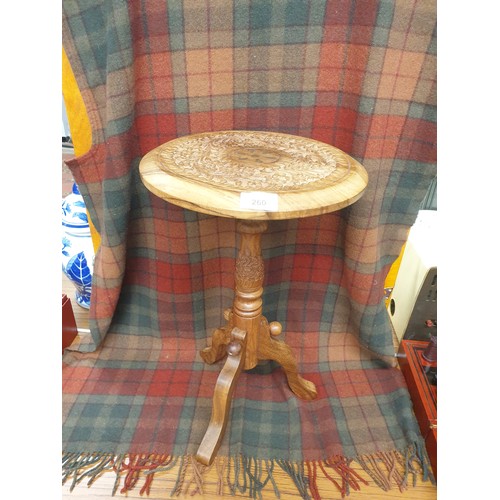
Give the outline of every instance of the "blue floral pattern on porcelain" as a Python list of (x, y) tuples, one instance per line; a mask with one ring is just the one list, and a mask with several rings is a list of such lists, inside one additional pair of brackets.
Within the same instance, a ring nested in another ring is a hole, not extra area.
[(90, 306), (94, 257), (94, 252), (85, 203), (76, 183), (73, 183), (72, 193), (62, 200), (62, 227), (63, 231), (62, 240), (62, 270), (75, 286), (76, 290), (76, 302), (81, 306), (88, 309)]

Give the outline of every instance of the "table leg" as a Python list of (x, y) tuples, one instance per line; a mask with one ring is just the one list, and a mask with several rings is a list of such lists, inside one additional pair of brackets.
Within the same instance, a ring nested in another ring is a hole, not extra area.
[(262, 317), (258, 348), (258, 356), (259, 360), (273, 360), (279, 363), (282, 367), (286, 375), (289, 387), (294, 393), (298, 397), (305, 400), (311, 400), (317, 398), (317, 392), (315, 384), (303, 378), (298, 374), (297, 367), (297, 361), (291, 349), (285, 342), (272, 338), (272, 336), (279, 335), (283, 329), (279, 322), (268, 323), (265, 317)]
[(227, 321), (226, 326), (216, 329), (212, 335), (212, 342), (210, 346), (203, 349), (200, 353), (201, 356), (204, 361), (209, 364), (213, 364), (226, 356), (227, 352), (227, 346), (231, 340), (231, 332), (234, 326), (232, 319), (232, 309), (225, 309), (224, 316)]
[(196, 459), (201, 463), (205, 465), (209, 465), (213, 462), (222, 441), (229, 417), (230, 405), (237, 379), (243, 367), (245, 357), (246, 345), (246, 332), (234, 327), (231, 333), (231, 340), (227, 346), (227, 352), (228, 356), (218, 378), (214, 393), (211, 419), (207, 430), (196, 454)]

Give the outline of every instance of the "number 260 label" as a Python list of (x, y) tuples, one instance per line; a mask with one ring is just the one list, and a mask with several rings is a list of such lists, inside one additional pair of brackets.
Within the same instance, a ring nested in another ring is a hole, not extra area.
[(278, 193), (258, 192), (241, 192), (240, 195), (240, 208), (243, 209), (259, 211), (278, 211)]

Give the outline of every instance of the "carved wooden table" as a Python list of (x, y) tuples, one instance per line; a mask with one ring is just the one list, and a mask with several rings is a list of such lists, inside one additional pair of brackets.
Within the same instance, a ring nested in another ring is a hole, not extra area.
[(235, 273), (235, 295), (233, 307), (224, 312), (226, 324), (214, 331), (211, 345), (200, 352), (204, 361), (211, 364), (228, 355), (215, 387), (211, 420), (197, 454), (197, 460), (207, 465), (213, 461), (222, 440), (228, 419), (232, 395), (240, 371), (254, 368), (260, 360), (275, 360), (283, 367), (290, 389), (299, 397), (310, 401), (317, 396), (315, 385), (298, 374), (296, 359), (288, 345), (274, 338), (282, 332), (282, 325), (275, 321), (269, 323), (262, 313), (262, 299), (264, 276), (264, 265), (261, 253), (261, 235), (267, 228), (268, 220), (306, 217), (338, 210), (352, 204), (362, 196), (367, 184), (368, 176), (362, 165), (339, 149), (311, 139), (281, 133), (249, 131), (225, 131), (184, 136), (168, 142), (150, 151), (140, 162), (140, 175), (145, 186), (156, 195), (167, 201), (188, 209), (217, 216), (236, 218), (240, 244)]

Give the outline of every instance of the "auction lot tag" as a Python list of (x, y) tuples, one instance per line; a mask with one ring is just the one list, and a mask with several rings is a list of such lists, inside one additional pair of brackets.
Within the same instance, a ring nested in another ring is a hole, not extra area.
[(240, 195), (240, 208), (243, 209), (259, 211), (278, 211), (278, 193), (260, 192), (241, 192)]

